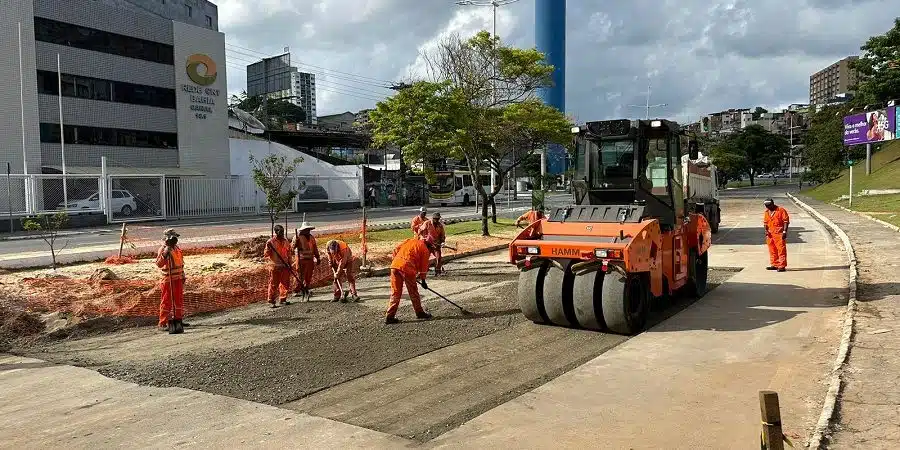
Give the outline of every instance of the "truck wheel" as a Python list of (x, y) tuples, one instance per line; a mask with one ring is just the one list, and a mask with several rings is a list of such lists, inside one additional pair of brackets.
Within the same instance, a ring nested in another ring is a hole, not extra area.
[(540, 266), (520, 273), (518, 283), (518, 298), (521, 311), (526, 318), (536, 323), (541, 323), (548, 322), (546, 313), (544, 310), (542, 297), (544, 280), (546, 272), (546, 264)]
[(686, 288), (688, 294), (696, 298), (701, 298), (707, 292), (708, 268), (708, 251), (702, 255), (698, 255), (696, 250), (691, 250), (689, 258), (689, 279)]
[(572, 295), (573, 289), (574, 275), (570, 269), (573, 260), (561, 260), (562, 269), (553, 264), (548, 265), (543, 285), (543, 304), (547, 319), (554, 324), (562, 326), (577, 326), (577, 319), (575, 315)]
[(718, 208), (714, 207), (711, 211), (708, 217), (708, 221), (710, 225), (710, 229), (713, 234), (717, 233), (719, 229), (720, 216), (720, 212)]
[(624, 335), (633, 335), (642, 331), (646, 323), (649, 306), (649, 290), (645, 280), (640, 275), (634, 274), (624, 276), (617, 272), (610, 272), (603, 277), (602, 290), (602, 304), (603, 316), (606, 327), (611, 332)]
[(576, 276), (573, 285), (573, 304), (577, 321), (580, 326), (586, 329), (598, 331), (604, 331), (604, 321), (602, 309), (602, 289), (604, 276), (604, 272), (597, 270), (580, 276)]

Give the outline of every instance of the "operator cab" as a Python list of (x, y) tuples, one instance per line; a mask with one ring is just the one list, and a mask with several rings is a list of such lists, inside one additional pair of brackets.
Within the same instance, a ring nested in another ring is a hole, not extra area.
[[(670, 229), (676, 225), (676, 220), (685, 218), (682, 167), (682, 131), (676, 122), (665, 120), (624, 120), (588, 121), (585, 126), (573, 128), (576, 149), (575, 162), (576, 174), (573, 189), (576, 205), (591, 206), (607, 206), (613, 208), (603, 208), (603, 213), (592, 212), (585, 219), (605, 221), (638, 222), (647, 217), (658, 218), (663, 229)], [(690, 139), (688, 147), (690, 158), (696, 159), (697, 142)], [(571, 217), (571, 211), (563, 220), (578, 221), (578, 217)]]

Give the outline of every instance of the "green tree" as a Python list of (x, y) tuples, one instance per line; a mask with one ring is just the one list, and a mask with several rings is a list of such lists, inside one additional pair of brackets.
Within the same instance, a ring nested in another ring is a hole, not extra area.
[(727, 135), (713, 145), (710, 152), (714, 162), (729, 178), (739, 178), (742, 174), (750, 177), (751, 185), (754, 185), (756, 174), (773, 171), (781, 166), (783, 161), (790, 151), (790, 142), (782, 136), (770, 132), (761, 126), (757, 125), (751, 125), (735, 133)]
[(852, 67), (858, 70), (860, 76), (854, 101), (857, 105), (878, 104), (883, 104), (890, 100), (900, 99), (900, 17), (895, 19), (893, 28), (883, 34), (871, 37), (860, 48), (863, 52), (859, 59), (852, 62)]
[(815, 112), (811, 117), (802, 154), (802, 159), (810, 169), (805, 177), (809, 180), (823, 183), (831, 181), (839, 175), (842, 168), (846, 152), (843, 142), (843, 117), (849, 114), (849, 107), (844, 105), (838, 106), (827, 106)]
[(247, 95), (246, 91), (243, 91), (239, 94), (232, 95), (229, 99), (229, 105), (240, 109), (252, 114), (270, 129), (281, 129), (286, 123), (302, 123), (307, 121), (306, 113), (304, 109), (292, 103), (287, 99), (268, 99), (265, 105), (263, 103), (264, 96), (260, 95), (251, 97)]
[(536, 150), (550, 143), (571, 145), (571, 123), (562, 113), (533, 99), (537, 88), (550, 86), (553, 67), (544, 63), (544, 55), (534, 49), (520, 49), (504, 46), (487, 32), (481, 32), (465, 42), (456, 34), (442, 41), (435, 52), (425, 55), (430, 79), (412, 83), (393, 97), (380, 103), (370, 115), (374, 142), (378, 145), (395, 145), (401, 149), (405, 161), (410, 164), (435, 158), (451, 158), (464, 161), (474, 181), (494, 168), (498, 176), (498, 184), (488, 193), (480, 183), (474, 184), (482, 203), (482, 234), (488, 235), (488, 204), (495, 216), (494, 198), (501, 190), (508, 173)]
[(57, 265), (57, 254), (67, 246), (69, 241), (66, 241), (61, 248), (56, 249), (56, 242), (59, 236), (59, 231), (65, 228), (68, 223), (69, 216), (64, 212), (59, 212), (55, 214), (42, 214), (32, 218), (24, 219), (22, 224), (24, 230), (36, 232), (49, 247), (51, 255), (51, 267), (55, 272)]
[(274, 226), (279, 217), (280, 213), (290, 208), (291, 203), (299, 192), (286, 185), (288, 180), (304, 158), (298, 157), (291, 160), (283, 155), (270, 154), (261, 160), (250, 156), (250, 162), (252, 166), (252, 176), (256, 184), (265, 193), (267, 209), (270, 220), (270, 231), (274, 235)]

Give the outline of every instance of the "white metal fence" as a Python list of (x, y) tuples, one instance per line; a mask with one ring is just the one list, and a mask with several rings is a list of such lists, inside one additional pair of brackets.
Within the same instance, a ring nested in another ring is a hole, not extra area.
[[(64, 211), (71, 215), (92, 214), (105, 214), (108, 223), (127, 221), (265, 214), (266, 196), (249, 176), (222, 178), (190, 177), (167, 177), (163, 174), (119, 175), (29, 175), (18, 174), (0, 178), (0, 206), (3, 214), (19, 217), (53, 212)], [(360, 178), (352, 176), (344, 177), (296, 176), (288, 179), (285, 187), (298, 193), (290, 209), (295, 212), (312, 203), (334, 204), (339, 203), (360, 204)]]

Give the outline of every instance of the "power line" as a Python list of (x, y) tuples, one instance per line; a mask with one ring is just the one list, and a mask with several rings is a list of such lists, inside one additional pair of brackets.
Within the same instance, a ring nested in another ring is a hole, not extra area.
[[(304, 71), (331, 78), (335, 78), (366, 85), (387, 89), (390, 88), (382, 82), (373, 82), (360, 80), (346, 76), (318, 72), (316, 71), (303, 68)], [(230, 52), (232, 58), (251, 64), (260, 62), (260, 58), (256, 56), (251, 55), (231, 49), (226, 49), (226, 53)], [(301, 63), (296, 63), (292, 62), (292, 65), (304, 65)], [(248, 61), (247, 57), (252, 58)], [(234, 56), (236, 55), (243, 55), (241, 56)]]
[[(366, 91), (374, 94), (381, 95), (387, 95), (386, 93), (380, 92), (375, 91), (368, 87), (363, 88), (355, 85), (346, 84), (328, 80), (327, 82), (333, 84)], [(230, 59), (233, 61), (239, 61), (252, 64), (258, 61), (251, 61), (244, 58), (238, 57), (232, 55)], [(317, 74), (313, 73), (320, 78), (331, 78), (334, 76), (330, 75)], [(376, 87), (387, 90), (390, 90), (390, 88), (378, 85)], [(242, 70), (246, 70), (246, 67), (241, 67)], [(354, 80), (350, 80), (358, 83), (360, 83)], [(338, 77), (339, 80), (343, 78)], [(317, 83), (320, 81), (316, 79)]]
[[(391, 85), (395, 83), (395, 81), (393, 81), (346, 72), (299, 61), (297, 62), (292, 61), (292, 64), (296, 64), (302, 66), (312, 67), (327, 71), (345, 75), (363, 80), (370, 80), (381, 85)], [(237, 50), (231, 50), (231, 51), (244, 54), (246, 56), (257, 58), (268, 58), (273, 56), (266, 53), (232, 44), (226, 43), (226, 47), (231, 47), (249, 52), (252, 54), (243, 53)]]
[[(316, 85), (316, 89), (319, 90), (356, 98), (377, 102), (385, 99), (387, 95), (380, 98), (373, 94), (367, 93), (346, 91), (341, 89), (328, 86), (320, 86), (321, 82), (317, 80)], [(241, 66), (236, 63), (226, 63), (230, 66), (236, 68), (241, 68)]]
[[(318, 78), (315, 83), (316, 86), (321, 86), (328, 87), (330, 86), (335, 89), (350, 90), (350, 92), (355, 92), (359, 94), (377, 98), (379, 101), (390, 95), (386, 93), (373, 91), (368, 89), (361, 88), (356, 86), (348, 85), (331, 81), (324, 81)], [(236, 63), (232, 62), (231, 62), (229, 66), (240, 69), (245, 69)]]

